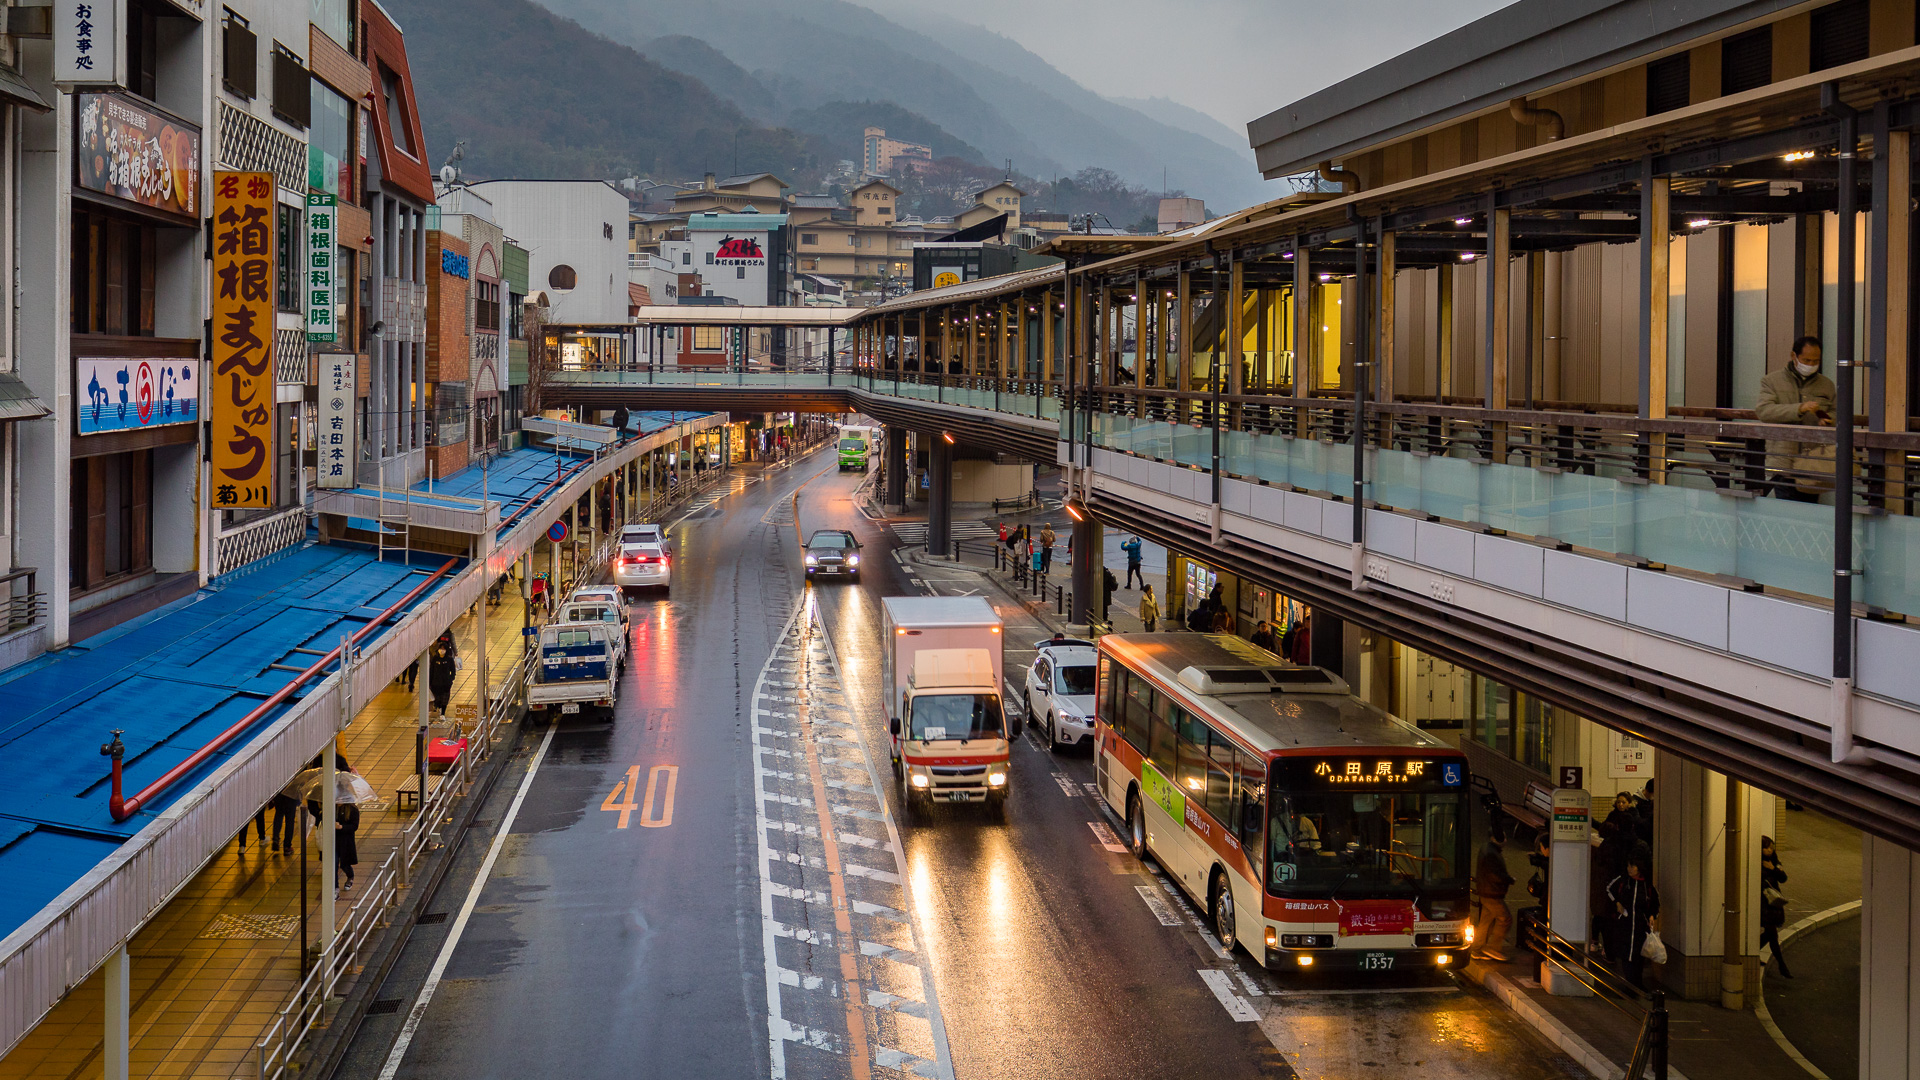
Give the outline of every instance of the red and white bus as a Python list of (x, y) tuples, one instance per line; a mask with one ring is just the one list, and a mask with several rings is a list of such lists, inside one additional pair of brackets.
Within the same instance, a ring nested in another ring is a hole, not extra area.
[(1321, 668), (1294, 666), (1231, 634), (1109, 634), (1099, 640), (1095, 763), (1104, 800), (1126, 820), (1126, 842), (1137, 857), (1151, 856), (1205, 911), (1224, 946), (1239, 941), (1267, 967), (1278, 970), (1340, 968), (1378, 972), (1463, 965), (1470, 942), (1470, 787), (1464, 755), (1351, 694), (1345, 681)]

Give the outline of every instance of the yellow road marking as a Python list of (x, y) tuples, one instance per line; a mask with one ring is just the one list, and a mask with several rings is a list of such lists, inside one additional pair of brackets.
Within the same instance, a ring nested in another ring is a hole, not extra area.
[[(658, 765), (650, 770), (640, 822), (645, 828), (661, 828), (672, 823), (675, 790), (677, 783), (677, 765)], [(661, 810), (657, 816), (653, 810), (658, 782), (663, 774), (666, 779)]]
[[(641, 805), (632, 799), (632, 793), (638, 789), (638, 775), (640, 766), (635, 765), (628, 768), (626, 777), (621, 780), (602, 802), (601, 811), (620, 813), (617, 829), (625, 829), (629, 827), (629, 821), (632, 811)], [(624, 790), (629, 795), (625, 802), (616, 801)]]

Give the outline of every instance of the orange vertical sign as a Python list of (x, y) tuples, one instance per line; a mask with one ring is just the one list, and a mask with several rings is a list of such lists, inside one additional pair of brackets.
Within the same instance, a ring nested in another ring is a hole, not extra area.
[(275, 185), (272, 173), (217, 171), (214, 182), (212, 276), (212, 375), (207, 384), (212, 437), (212, 502), (217, 508), (265, 508), (273, 506), (273, 445), (275, 305)]

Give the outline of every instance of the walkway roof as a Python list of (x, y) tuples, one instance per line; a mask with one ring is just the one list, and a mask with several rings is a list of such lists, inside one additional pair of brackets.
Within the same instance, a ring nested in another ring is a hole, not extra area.
[(1250, 122), (1247, 133), (1263, 175), (1273, 179), (1387, 144), (1435, 125), (1485, 112), (1506, 111), (1508, 101), (1733, 31), (1785, 9), (1804, 6), (1800, 0), (1522, 0)]

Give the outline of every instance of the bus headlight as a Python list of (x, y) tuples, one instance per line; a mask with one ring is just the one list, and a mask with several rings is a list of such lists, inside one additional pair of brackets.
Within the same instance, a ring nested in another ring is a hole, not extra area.
[(913, 774), (910, 779), (911, 786), (917, 788), (924, 789), (929, 786), (929, 777), (923, 774)]

